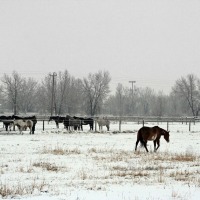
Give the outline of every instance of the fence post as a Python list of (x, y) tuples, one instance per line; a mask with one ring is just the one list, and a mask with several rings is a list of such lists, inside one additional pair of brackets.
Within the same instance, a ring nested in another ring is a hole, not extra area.
[(43, 121), (43, 132), (44, 130), (44, 119)]
[(167, 132), (169, 129), (169, 122), (167, 120)]
[(121, 117), (119, 120), (119, 132), (121, 132)]
[(189, 133), (191, 130), (191, 121), (189, 121)]
[(97, 122), (95, 118), (95, 132), (97, 132)]
[(144, 118), (143, 120), (143, 128), (144, 126)]

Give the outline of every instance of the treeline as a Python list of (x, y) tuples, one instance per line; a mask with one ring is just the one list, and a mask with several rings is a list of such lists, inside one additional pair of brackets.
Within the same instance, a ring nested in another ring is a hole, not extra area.
[(119, 82), (114, 95), (110, 95), (109, 85), (111, 78), (108, 71), (99, 71), (82, 79), (78, 79), (70, 75), (66, 69), (65, 71), (52, 74), (49, 74), (39, 83), (32, 78), (28, 78), (21, 76), (18, 72), (14, 71), (11, 75), (4, 74), (1, 78), (0, 87), (0, 112), (2, 113), (8, 111), (18, 114), (32, 112), (44, 115), (64, 115), (68, 114), (73, 115), (90, 115), (88, 116), (101, 115), (130, 116), (198, 116), (200, 109), (200, 82), (199, 78), (192, 74), (190, 74), (175, 81), (174, 85), (169, 95), (166, 95), (161, 92), (156, 92), (150, 88), (141, 88), (135, 87), (132, 89), (125, 87)]

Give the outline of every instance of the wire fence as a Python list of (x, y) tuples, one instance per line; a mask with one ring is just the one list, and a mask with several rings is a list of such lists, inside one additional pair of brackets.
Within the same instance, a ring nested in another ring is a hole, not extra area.
[[(124, 116), (118, 117), (110, 116), (104, 117), (110, 121), (110, 131), (113, 132), (135, 132), (140, 128), (144, 126), (159, 126), (169, 131), (173, 131), (182, 132), (186, 131), (193, 132), (200, 132), (200, 118), (195, 117), (152, 117)], [(53, 121), (49, 122), (49, 116), (36, 116), (37, 120), (36, 129), (36, 131), (50, 131), (56, 129), (65, 130), (64, 125), (63, 123), (59, 123), (59, 128), (56, 127), (56, 123)], [(98, 132), (99, 130), (97, 119), (99, 117), (93, 117), (94, 121), (94, 132)], [(83, 127), (84, 131), (88, 131), (90, 130), (89, 125), (84, 125)], [(3, 123), (0, 131), (4, 131)], [(106, 130), (106, 128), (103, 129)]]

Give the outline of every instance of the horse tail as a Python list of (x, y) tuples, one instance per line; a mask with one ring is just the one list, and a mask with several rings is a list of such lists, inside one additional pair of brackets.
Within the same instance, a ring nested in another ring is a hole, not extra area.
[(140, 140), (140, 146), (143, 147), (145, 146), (145, 142), (142, 140), (144, 139)]
[(142, 136), (142, 132), (141, 128), (138, 132), (137, 136), (137, 140), (140, 142), (140, 146), (143, 147), (145, 145), (145, 141), (144, 141)]

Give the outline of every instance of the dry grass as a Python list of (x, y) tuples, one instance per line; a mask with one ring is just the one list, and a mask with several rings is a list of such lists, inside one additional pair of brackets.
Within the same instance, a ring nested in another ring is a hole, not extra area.
[(192, 154), (176, 154), (171, 157), (171, 161), (186, 162), (193, 162), (197, 160), (197, 156)]
[(136, 154), (141, 156), (142, 156), (142, 157), (145, 161), (150, 160), (155, 160), (167, 162), (167, 161), (174, 162), (194, 162), (200, 160), (200, 157), (194, 154), (180, 153), (179, 154), (175, 153), (175, 154), (167, 152), (161, 152), (163, 153), (158, 152), (156, 153), (150, 153), (146, 154), (144, 153)]
[(41, 192), (45, 186), (46, 188), (47, 186), (45, 180), (43, 180), (39, 182), (34, 179), (32, 183), (28, 185), (24, 184), (23, 183), (19, 181), (14, 185), (12, 185), (8, 183), (0, 183), (0, 196), (2, 196), (4, 198), (10, 196), (12, 198), (18, 195), (29, 195), (36, 191)]
[(123, 171), (117, 170), (118, 171), (114, 171), (110, 173), (110, 176), (111, 178), (116, 177), (122, 177), (126, 179), (132, 179), (138, 177), (148, 177), (149, 175), (149, 173), (147, 171), (143, 170), (134, 171), (132, 170), (127, 170)]
[(45, 162), (35, 162), (37, 163), (33, 163), (34, 168), (35, 167), (39, 167), (48, 171), (52, 171), (56, 172), (59, 171), (59, 167), (56, 165), (51, 163)]
[[(39, 177), (44, 174), (47, 175), (49, 185), (47, 185), (49, 188), (54, 187), (56, 192), (60, 192), (59, 188), (77, 186), (85, 188), (99, 188), (106, 187), (110, 184), (131, 184), (137, 182), (141, 184), (156, 184), (171, 183), (176, 184), (176, 182), (183, 184), (192, 184), (199, 187), (200, 185), (200, 171), (198, 170), (200, 157), (194, 154), (162, 152), (151, 152), (147, 153), (142, 150), (136, 151), (130, 150), (131, 151), (119, 149), (118, 145), (108, 146), (94, 145), (88, 142), (88, 147), (75, 147), (80, 143), (78, 141), (72, 145), (74, 146), (61, 143), (57, 145), (48, 143), (48, 146), (43, 146), (43, 142), (39, 147), (39, 151), (30, 152), (27, 154), (23, 153), (11, 159), (10, 156), (0, 167), (0, 174), (5, 177), (5, 173), (13, 173), (12, 183), (0, 183), (0, 196), (4, 197), (9, 196), (32, 194), (35, 190), (42, 191), (46, 182), (33, 181), (29, 178), (35, 174)], [(15, 180), (15, 173), (18, 172), (23, 179), (14, 185), (12, 185)], [(180, 195), (174, 190), (171, 195), (175, 198)], [(17, 160), (17, 167), (10, 166)], [(28, 160), (30, 160), (30, 164), (26, 165)], [(62, 167), (67, 164), (68, 167)], [(24, 184), (28, 181), (28, 185)], [(51, 190), (52, 194), (55, 191)], [(26, 159), (23, 158), (25, 154)]]
[(43, 154), (47, 154), (60, 155), (64, 155), (77, 154), (81, 154), (81, 152), (77, 147), (72, 149), (67, 149), (57, 146), (58, 147), (54, 148), (48, 147), (50, 148), (45, 147), (43, 148), (42, 153)]

